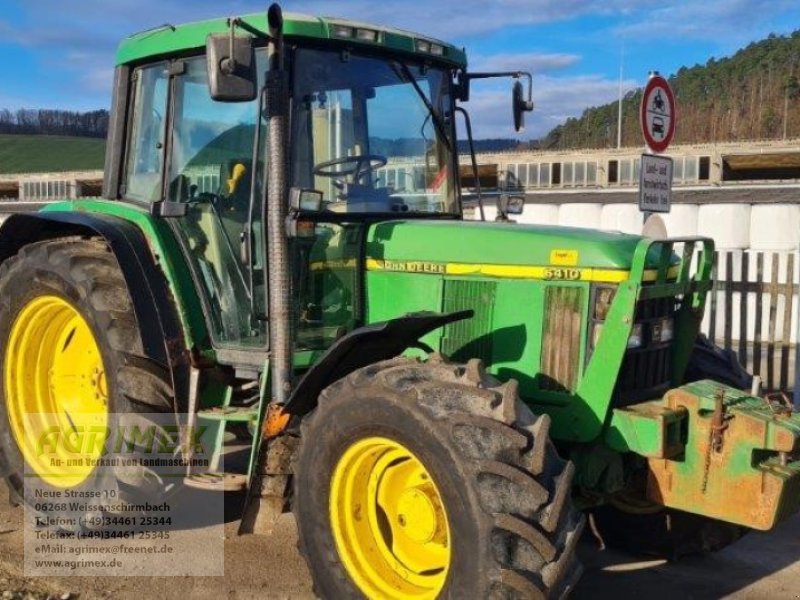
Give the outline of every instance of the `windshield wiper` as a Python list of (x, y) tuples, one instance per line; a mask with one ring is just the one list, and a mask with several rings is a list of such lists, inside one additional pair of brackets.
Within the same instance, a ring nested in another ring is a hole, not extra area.
[(392, 68), (399, 77), (401, 75), (397, 71), (398, 65), (402, 71), (403, 76), (407, 78), (422, 101), (428, 110), (435, 127), (440, 138), (442, 138), (448, 150), (452, 153), (453, 149), (449, 138), (446, 133), (445, 127), (440, 115), (435, 110), (429, 99), (419, 85), (417, 81), (406, 64), (402, 63), (393, 63)]

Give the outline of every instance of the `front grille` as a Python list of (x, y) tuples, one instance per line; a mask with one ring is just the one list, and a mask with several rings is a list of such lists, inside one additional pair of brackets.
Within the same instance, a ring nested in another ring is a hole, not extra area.
[(668, 317), (674, 317), (676, 312), (676, 302), (674, 298), (655, 298), (637, 302), (635, 322), (644, 324), (643, 330), (644, 340), (641, 348), (627, 350), (618, 377), (614, 395), (616, 406), (622, 406), (659, 397), (671, 386), (673, 341), (665, 342), (655, 342), (651, 339), (652, 329), (649, 325), (653, 322)]
[(572, 286), (549, 286), (545, 292), (543, 334), (539, 381), (538, 387), (543, 390), (569, 393), (575, 391), (579, 374), (580, 346), (582, 323), (583, 289)]
[(497, 284), (493, 282), (448, 279), (444, 281), (443, 301), (443, 312), (448, 313), (470, 309), (474, 310), (474, 318), (461, 320), (447, 325), (444, 329), (441, 345), (441, 352), (458, 363), (474, 358), (481, 358), (487, 365), (492, 363), (493, 347), (493, 313)]

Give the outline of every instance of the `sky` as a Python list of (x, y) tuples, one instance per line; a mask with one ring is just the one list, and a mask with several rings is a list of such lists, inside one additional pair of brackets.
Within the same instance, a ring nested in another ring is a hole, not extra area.
[[(285, 0), (284, 11), (337, 16), (414, 30), (467, 48), (471, 70), (508, 69), (530, 70), (533, 74), (535, 111), (527, 116), (526, 130), (516, 138), (538, 138), (570, 116), (579, 116), (583, 110), (618, 98), (621, 62), (623, 67), (622, 85), (625, 91), (643, 85), (652, 69), (667, 75), (682, 67), (725, 56), (770, 33), (785, 34), (800, 26), (800, 2), (793, 0), (461, 0), (414, 1), (409, 0)], [(264, 11), (269, 3), (242, 0), (0, 0), (0, 108), (52, 108), (83, 111), (109, 107), (115, 49), (119, 41), (131, 33), (166, 23), (178, 24), (199, 19)], [(477, 137), (515, 137), (511, 122), (510, 82), (476, 82), (468, 105)]]

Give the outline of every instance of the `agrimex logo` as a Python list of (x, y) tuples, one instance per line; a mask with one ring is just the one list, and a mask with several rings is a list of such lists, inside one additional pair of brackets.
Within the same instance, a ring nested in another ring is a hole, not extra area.
[(81, 455), (104, 456), (108, 454), (122, 455), (127, 454), (161, 454), (173, 456), (179, 452), (183, 454), (202, 455), (206, 453), (202, 438), (206, 432), (207, 426), (190, 427), (174, 425), (133, 425), (122, 424), (112, 427), (97, 425), (78, 426), (67, 428), (55, 425), (46, 429), (39, 434), (36, 444), (36, 452), (38, 456), (51, 455)]

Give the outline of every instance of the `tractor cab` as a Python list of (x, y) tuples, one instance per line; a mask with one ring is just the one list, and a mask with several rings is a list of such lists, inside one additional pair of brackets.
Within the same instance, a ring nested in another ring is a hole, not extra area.
[[(304, 198), (294, 217), (302, 216), (305, 225), (296, 231), (291, 260), (299, 323), (298, 350), (320, 350), (366, 320), (358, 299), (364, 292), (356, 268), (369, 223), (395, 219), (461, 219), (454, 102), (469, 88), (463, 51), (438, 41), (395, 30), (332, 19), (317, 19), (287, 14), (283, 18), (280, 68), (271, 61), (269, 25), (262, 16), (204, 22), (147, 32), (132, 37), (120, 47), (115, 110), (128, 118), (115, 121), (117, 142), (110, 144), (105, 196), (140, 205), (169, 224), (176, 234), (198, 285), (213, 349), (218, 359), (263, 367), (267, 347), (267, 201), (270, 170), (276, 162), (286, 163), (283, 198), (293, 195)], [(179, 35), (195, 40), (196, 49), (174, 57), (153, 56), (152, 45), (177, 43)], [(277, 102), (286, 103), (286, 123), (276, 148), (270, 146), (270, 114)], [(274, 86), (279, 74), (284, 86), (276, 95)]]

